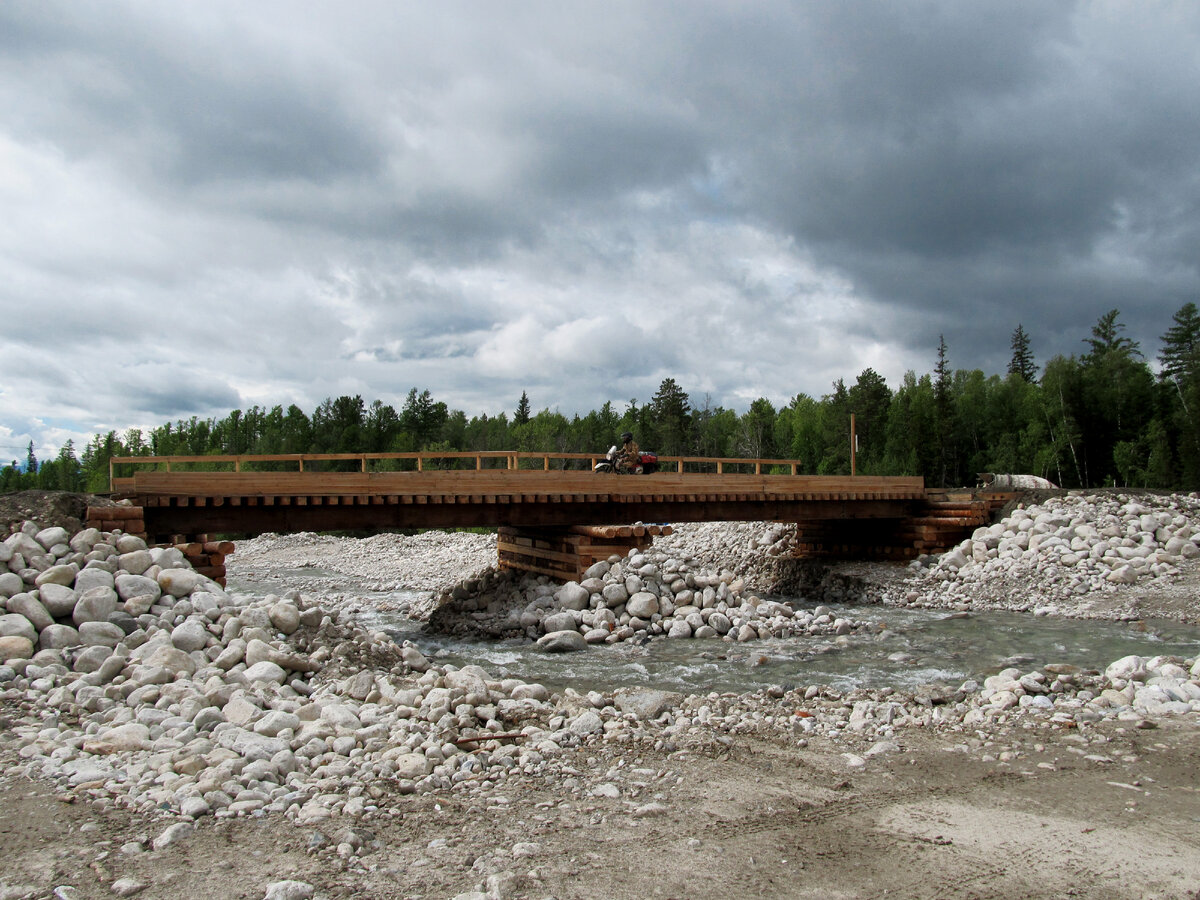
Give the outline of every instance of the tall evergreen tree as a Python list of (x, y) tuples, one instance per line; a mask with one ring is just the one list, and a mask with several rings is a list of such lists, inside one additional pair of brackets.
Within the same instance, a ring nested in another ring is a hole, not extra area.
[(82, 486), (81, 472), (74, 448), (74, 443), (72, 439), (68, 439), (60, 451), (56, 459), (58, 470), (53, 484), (46, 486), (65, 491), (79, 491)]
[(31, 440), (28, 445), (27, 449), (26, 468), (26, 474), (32, 475), (37, 473), (38, 469), (38, 461), (35, 454), (33, 441)]
[(659, 452), (668, 455), (679, 455), (684, 453), (688, 439), (690, 406), (687, 395), (672, 378), (665, 378), (650, 403), (655, 433), (654, 437)]
[(1083, 339), (1091, 349), (1084, 357), (1085, 361), (1093, 360), (1105, 354), (1114, 352), (1126, 357), (1141, 357), (1139, 344), (1120, 334), (1126, 326), (1118, 320), (1120, 314), (1118, 309), (1112, 309), (1100, 317), (1097, 323), (1092, 329), (1092, 337)]
[(1163, 345), (1159, 355), (1162, 377), (1179, 383), (1195, 378), (1200, 368), (1200, 314), (1195, 303), (1189, 301), (1174, 314), (1172, 327), (1161, 337)]
[(1007, 371), (1008, 375), (1014, 374), (1019, 376), (1027, 382), (1032, 383), (1037, 380), (1037, 369), (1030, 348), (1030, 339), (1020, 323), (1019, 323), (1012, 336), (1011, 341), (1012, 356)]
[(947, 346), (944, 335), (940, 335), (934, 374), (934, 388), (935, 398), (939, 405), (949, 404), (949, 395), (951, 380), (951, 371), (949, 366)]
[(531, 417), (531, 405), (526, 392), (523, 390), (512, 421), (514, 425), (523, 425), (528, 423)]
[(933, 383), (935, 422), (937, 437), (938, 457), (940, 464), (936, 479), (939, 485), (946, 486), (955, 467), (953, 458), (954, 454), (953, 432), (954, 428), (953, 404), (951, 394), (951, 372), (948, 359), (947, 346), (943, 335), (939, 335), (939, 343)]
[[(1158, 452), (1158, 459), (1175, 447), (1182, 483), (1194, 486), (1200, 479), (1200, 314), (1195, 303), (1189, 302), (1173, 315), (1173, 325), (1161, 338), (1163, 343), (1159, 356), (1161, 368), (1159, 377), (1167, 389), (1163, 401), (1166, 425), (1176, 433), (1161, 442)], [(1155, 474), (1163, 468), (1160, 463), (1154, 468)]]

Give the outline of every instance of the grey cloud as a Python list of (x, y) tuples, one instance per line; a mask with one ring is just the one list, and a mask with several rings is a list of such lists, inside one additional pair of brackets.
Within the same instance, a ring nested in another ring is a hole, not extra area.
[[(1200, 295), (1200, 57), (1200, 12), (1188, 4), (802, 2), (526, 4), (502, 10), (475, 1), (409, 6), (213, 2), (193, 5), (11, 3), (0, 5), (0, 200), (12, 213), (0, 230), (0, 307), (11, 321), (4, 349), (48, 346), (59, 369), (23, 377), (21, 402), (0, 393), (0, 425), (71, 407), (71, 397), (118, 348), (149, 364), (97, 389), (96, 418), (178, 417), (257, 402), (314, 404), (342, 392), (399, 403), (411, 384), (469, 412), (510, 410), (524, 388), (536, 405), (575, 411), (651, 396), (664, 376), (728, 406), (750, 397), (822, 392), (870, 364), (895, 383), (906, 368), (931, 369), (939, 333), (947, 336), (952, 364), (1004, 371), (1012, 328), (1022, 322), (1041, 361), (1054, 352), (1078, 352), (1092, 322), (1115, 306), (1150, 356), (1176, 308)], [(16, 312), (33, 308), (58, 325), (52, 332)]]
[(241, 398), (235, 390), (217, 380), (197, 379), (188, 384), (164, 383), (156, 377), (123, 379), (124, 384), (119, 388), (123, 405), (136, 413), (147, 414), (163, 421), (189, 417), (196, 414), (222, 416), (230, 410), (242, 406)]
[(39, 126), (76, 154), (87, 155), (103, 149), (123, 155), (136, 140), (149, 152), (129, 163), (186, 185), (214, 181), (301, 179), (319, 183), (379, 170), (385, 150), (366, 118), (335, 87), (332, 74), (319, 63), (304, 63), (266, 42), (233, 29), (186, 30), (171, 11), (117, 4), (112, 7), (45, 4), (42, 10), (8, 7), (4, 23), (8, 28), (10, 58), (28, 69), (57, 108), (22, 103), (26, 128)]

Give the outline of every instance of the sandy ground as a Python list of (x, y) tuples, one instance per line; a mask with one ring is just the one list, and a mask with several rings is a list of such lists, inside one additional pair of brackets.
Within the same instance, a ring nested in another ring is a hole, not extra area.
[[(1200, 810), (1196, 779), (1200, 756), (1195, 723), (1164, 722), (1156, 729), (1101, 726), (1087, 736), (1045, 728), (986, 736), (903, 734), (904, 753), (875, 758), (861, 769), (848, 768), (846, 742), (814, 739), (808, 745), (738, 736), (730, 744), (682, 745), (672, 753), (580, 751), (579, 767), (624, 765), (612, 779), (622, 791), (620, 798), (563, 799), (533, 782), (518, 785), (503, 804), (410, 796), (389, 798), (394, 817), (359, 829), (373, 850), (348, 865), (321, 843), (337, 840), (336, 827), (319, 832), (269, 818), (201, 822), (195, 835), (163, 850), (128, 856), (118, 849), (127, 842), (151, 839), (163, 826), (116, 810), (97, 812), (83, 790), (59, 794), (41, 784), (4, 779), (0, 842), (5, 896), (25, 896), (20, 885), (71, 885), (66, 897), (112, 897), (111, 883), (125, 875), (148, 885), (138, 897), (260, 898), (270, 882), (291, 878), (307, 881), (324, 897), (453, 897), (481, 886), (492, 853), (509, 857), (498, 896), (541, 898), (911, 897), (916, 898), (1194, 898), (1200, 895)], [(663, 809), (653, 815), (633, 815), (655, 797)]]

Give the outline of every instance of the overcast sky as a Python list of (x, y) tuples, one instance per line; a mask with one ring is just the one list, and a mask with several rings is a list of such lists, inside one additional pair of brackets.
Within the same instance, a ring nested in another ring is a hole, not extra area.
[(92, 433), (291, 402), (310, 412), (325, 397), (347, 394), (400, 406), (412, 386), (472, 415), (513, 410), (523, 389), (534, 407), (573, 413), (649, 399), (668, 376), (693, 397), (743, 411), (760, 395), (779, 405), (873, 366), (894, 389), (906, 370), (932, 371), (939, 334), (945, 334), (952, 366), (1004, 372), (1013, 328), (1024, 325), (1039, 365), (1054, 353), (1079, 353), (1094, 321), (1114, 306), (1152, 361), (1175, 310), (1200, 298), (1200, 4), (1155, 2), (619, 2), (81, 2), (5, 0), (0, 18), (0, 459), (21, 458), (30, 439), (43, 459), (72, 437), (79, 449)]

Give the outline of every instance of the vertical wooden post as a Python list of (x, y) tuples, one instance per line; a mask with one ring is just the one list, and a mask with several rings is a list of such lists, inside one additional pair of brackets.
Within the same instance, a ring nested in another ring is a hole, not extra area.
[(856, 460), (857, 440), (855, 414), (851, 412), (850, 419), (850, 443), (851, 473), (852, 477), (856, 475)]

